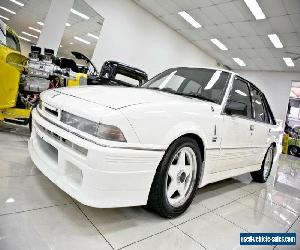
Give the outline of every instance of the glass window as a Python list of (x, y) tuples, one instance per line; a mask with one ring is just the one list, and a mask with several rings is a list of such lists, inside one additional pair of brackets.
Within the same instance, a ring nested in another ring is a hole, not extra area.
[(235, 79), (233, 83), (232, 89), (226, 105), (225, 110), (226, 112), (230, 111), (229, 112), (234, 115), (243, 116), (248, 118), (252, 118), (252, 114), (251, 101), (248, 85), (243, 81), (239, 79)]
[(6, 36), (6, 44), (8, 47), (17, 51), (20, 51), (20, 46), (18, 38), (8, 30), (7, 29)]
[(222, 101), (227, 85), (227, 81), (229, 77), (229, 73), (220, 70), (197, 68), (174, 68), (165, 71), (162, 73), (156, 76), (142, 86), (142, 87), (146, 88), (159, 90), (191, 97), (195, 97), (213, 102), (220, 104)]
[(269, 117), (266, 111), (264, 103), (261, 92), (257, 89), (252, 86), (251, 87), (251, 93), (253, 109), (253, 114), (256, 121), (269, 123)]

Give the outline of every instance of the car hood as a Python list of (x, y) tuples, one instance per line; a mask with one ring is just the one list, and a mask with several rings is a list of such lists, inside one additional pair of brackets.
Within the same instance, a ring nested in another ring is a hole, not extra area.
[(101, 105), (114, 109), (118, 109), (134, 105), (149, 103), (161, 103), (174, 102), (178, 103), (178, 101), (186, 102), (189, 101), (195, 101), (195, 99), (191, 99), (184, 97), (164, 92), (142, 88), (123, 87), (113, 86), (86, 86), (82, 87), (70, 88), (65, 88), (55, 89), (56, 92), (67, 95), (71, 96)]

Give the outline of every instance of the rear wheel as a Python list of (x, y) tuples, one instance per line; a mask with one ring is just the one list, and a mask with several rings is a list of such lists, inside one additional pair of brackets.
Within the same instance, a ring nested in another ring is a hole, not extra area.
[(273, 163), (274, 151), (274, 147), (272, 146), (270, 146), (267, 151), (266, 153), (260, 170), (253, 172), (251, 172), (251, 175), (254, 181), (262, 183), (266, 182), (270, 174), (272, 167)]
[(299, 150), (298, 147), (294, 146), (290, 146), (288, 150), (288, 153), (293, 156), (297, 156), (299, 154)]
[(169, 218), (175, 217), (183, 213), (188, 208), (192, 201), (196, 191), (200, 176), (201, 156), (197, 142), (191, 138), (187, 137), (181, 137), (173, 143), (171, 145), (164, 156), (157, 170), (151, 188), (148, 200), (148, 206), (162, 216)]

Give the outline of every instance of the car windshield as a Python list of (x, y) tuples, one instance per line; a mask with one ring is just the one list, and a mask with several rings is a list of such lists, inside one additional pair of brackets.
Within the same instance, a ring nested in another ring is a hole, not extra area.
[(221, 70), (210, 69), (200, 68), (173, 68), (167, 70), (156, 76), (143, 85), (142, 88), (146, 88), (155, 90), (168, 92), (174, 94), (190, 97), (196, 98), (209, 101), (220, 104), (222, 101), (230, 74)]

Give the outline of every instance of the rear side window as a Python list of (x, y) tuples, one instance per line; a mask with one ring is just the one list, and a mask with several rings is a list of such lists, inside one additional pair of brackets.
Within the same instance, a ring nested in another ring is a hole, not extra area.
[(251, 95), (252, 99), (253, 111), (254, 119), (259, 122), (263, 122), (268, 123), (270, 122), (268, 113), (267, 112), (263, 98), (263, 96), (261, 92), (253, 86), (251, 86)]
[(232, 89), (226, 105), (228, 107), (232, 110), (234, 115), (236, 115), (247, 118), (251, 119), (252, 117), (251, 99), (249, 89), (247, 83), (238, 78), (236, 78), (233, 83)]

